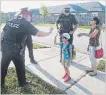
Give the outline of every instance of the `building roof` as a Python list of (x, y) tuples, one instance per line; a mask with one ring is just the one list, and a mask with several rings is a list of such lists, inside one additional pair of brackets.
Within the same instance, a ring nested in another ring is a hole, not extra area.
[(85, 3), (79, 3), (76, 5), (88, 11), (89, 12), (104, 11), (104, 6), (98, 2), (89, 2)]
[(66, 9), (66, 7), (70, 8), (70, 12), (76, 12), (75, 8), (74, 10), (70, 5), (57, 5), (59, 6), (54, 6), (48, 7), (49, 14), (50, 13), (56, 13), (54, 14), (58, 13), (62, 13), (65, 7)]
[(40, 14), (40, 12), (38, 8), (36, 9), (30, 9), (29, 12), (30, 10), (33, 14), (38, 15)]
[[(105, 6), (98, 2), (89, 2), (85, 3), (80, 3), (74, 4), (60, 5), (47, 7), (50, 14), (58, 14), (62, 13), (64, 8), (67, 7), (71, 8), (70, 9), (70, 12), (73, 13), (78, 13), (76, 12), (80, 13), (91, 12), (104, 11), (105, 11)], [(30, 11), (36, 15), (39, 15), (40, 13), (40, 9), (38, 8), (34, 9), (30, 9)], [(13, 15), (17, 12), (8, 12), (8, 14)]]
[(70, 9), (70, 12), (73, 13), (78, 13), (76, 12), (80, 13), (91, 12), (104, 11), (105, 11), (105, 6), (98, 2), (86, 2), (88, 3), (83, 3), (73, 4), (61, 5), (48, 7), (49, 13), (62, 13), (64, 8), (67, 7), (71, 8)]
[(15, 12), (8, 12), (8, 15), (13, 16), (17, 13)]
[[(68, 7), (69, 5), (72, 9), (76, 10), (74, 12), (84, 13), (88, 11), (87, 10), (74, 4), (68, 4)], [(69, 11), (72, 12), (74, 11)]]
[(105, 8), (106, 6), (105, 6), (98, 2), (98, 3), (102, 9), (104, 12), (105, 10)]

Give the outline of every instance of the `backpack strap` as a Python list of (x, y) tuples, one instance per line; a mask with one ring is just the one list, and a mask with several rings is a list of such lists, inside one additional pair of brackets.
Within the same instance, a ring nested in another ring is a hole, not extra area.
[(70, 44), (67, 45), (68, 54), (70, 55), (70, 48), (69, 50)]

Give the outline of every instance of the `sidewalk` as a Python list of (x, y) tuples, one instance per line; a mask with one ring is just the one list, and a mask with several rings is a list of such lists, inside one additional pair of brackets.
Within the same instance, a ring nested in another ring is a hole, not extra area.
[[(89, 56), (81, 53), (77, 53), (77, 56), (75, 60), (74, 59), (72, 64), (71, 62), (70, 70), (72, 79), (70, 82), (66, 83), (65, 84), (63, 79), (62, 78), (63, 74), (64, 76), (64, 71), (62, 66), (60, 62), (59, 61), (59, 48), (55, 48), (57, 47), (53, 48), (43, 49), (38, 49), (34, 50), (34, 52), (35, 58), (38, 63), (39, 64), (34, 65), (29, 62), (28, 52), (26, 52), (26, 69), (42, 78), (42, 79), (55, 86), (63, 90), (66, 90), (66, 93), (69, 95), (75, 94), (80, 95), (92, 95), (90, 94), (97, 95), (105, 95), (106, 91), (105, 90), (105, 73), (98, 71), (98, 75), (94, 77), (90, 77), (90, 76), (85, 74), (84, 71), (86, 68), (90, 67), (90, 65)], [(73, 83), (83, 75), (85, 75), (85, 77), (82, 77), (79, 82), (75, 84), (71, 87), (70, 87), (72, 83)]]

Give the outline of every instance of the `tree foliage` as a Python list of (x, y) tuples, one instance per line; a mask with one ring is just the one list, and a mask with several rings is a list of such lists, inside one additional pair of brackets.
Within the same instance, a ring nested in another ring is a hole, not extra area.
[(43, 18), (44, 16), (44, 18), (47, 17), (49, 15), (48, 8), (44, 5), (42, 5), (40, 9), (40, 12)]

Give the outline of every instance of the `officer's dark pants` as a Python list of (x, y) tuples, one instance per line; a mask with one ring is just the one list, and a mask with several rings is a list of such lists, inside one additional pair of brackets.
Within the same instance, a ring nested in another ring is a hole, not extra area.
[[(72, 44), (73, 44), (73, 35), (70, 35), (69, 43)], [(60, 50), (60, 62), (62, 59), (62, 47)], [(60, 34), (60, 42), (62, 42), (62, 35), (64, 32)], [(65, 31), (65, 33), (66, 33), (66, 32)]]
[(33, 47), (32, 38), (30, 34), (27, 38), (26, 43), (27, 47), (29, 51), (29, 56), (30, 60), (34, 60), (33, 49)]
[(1, 85), (5, 84), (5, 78), (7, 73), (8, 67), (11, 61), (13, 61), (13, 62), (15, 66), (18, 78), (19, 84), (20, 86), (24, 86), (26, 82), (25, 73), (25, 66), (24, 61), (25, 63), (24, 56), (25, 55), (22, 56), (18, 54), (14, 54), (6, 52), (2, 52), (1, 65)]

